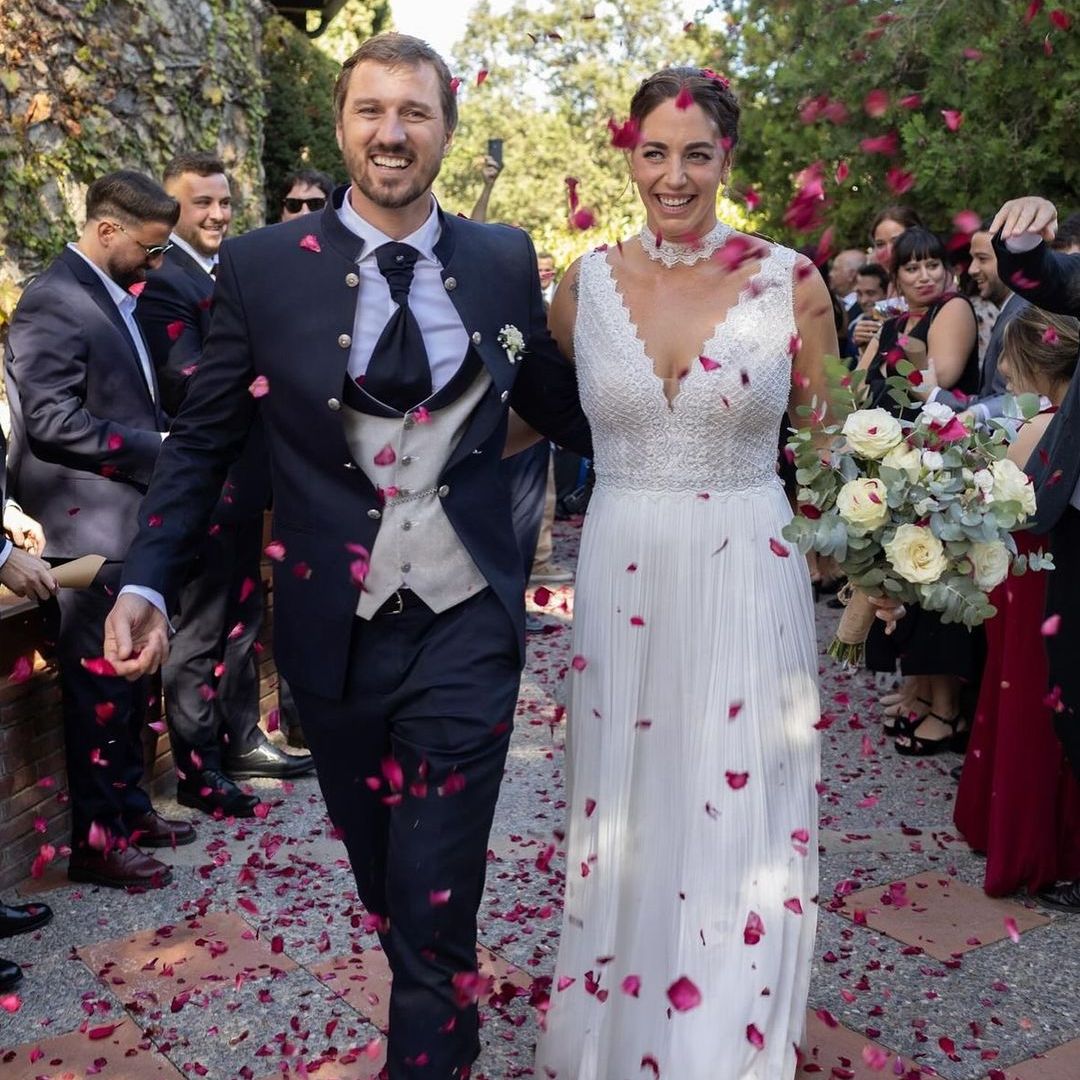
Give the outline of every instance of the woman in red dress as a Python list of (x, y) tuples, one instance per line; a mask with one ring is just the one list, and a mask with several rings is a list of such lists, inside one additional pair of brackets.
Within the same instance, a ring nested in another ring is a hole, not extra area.
[[(987, 854), (984, 888), (988, 896), (1006, 895), (1025, 887), (1032, 894), (1058, 880), (1080, 878), (1080, 789), (1067, 763), (1052, 724), (1052, 698), (1047, 698), (1048, 673), (1043, 634), (1052, 632), (1052, 626), (1045, 626), (1045, 573), (1009, 577), (990, 594), (998, 614), (986, 624), (988, 654), (972, 731), (955, 805), (954, 822), (973, 849)], [(1076, 369), (1080, 322), (1027, 307), (1006, 329), (999, 367), (1011, 393), (1036, 393), (1050, 403), (1041, 413), (1023, 425), (1007, 456), (1024, 467), (1050, 423)], [(1045, 538), (1022, 532), (1015, 535), (1020, 554), (1031, 553), (1045, 546)]]

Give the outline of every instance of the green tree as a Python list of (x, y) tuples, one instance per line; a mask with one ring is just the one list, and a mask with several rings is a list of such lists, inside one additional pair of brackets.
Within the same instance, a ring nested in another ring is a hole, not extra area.
[[(1029, 192), (1044, 194), (1067, 208), (1075, 205), (1080, 184), (1080, 158), (1074, 148), (1080, 115), (1080, 39), (1075, 17), (1028, 0), (966, 0), (965, 4), (924, 0), (722, 0), (709, 9), (728, 13), (728, 31), (709, 34), (715, 62), (732, 73), (744, 108), (740, 167), (760, 191), (765, 229), (791, 241), (807, 239), (783, 221), (798, 172), (815, 161), (823, 162), (828, 221), (834, 225), (836, 246), (864, 245), (869, 222), (880, 207), (896, 201), (912, 204), (931, 226), (946, 232), (958, 211), (993, 212), (1005, 199)], [(872, 140), (895, 135), (895, 154), (874, 152)]]
[(332, 90), (342, 61), (367, 37), (388, 27), (390, 5), (384, 0), (349, 0), (330, 24), (325, 33), (314, 41), (282, 18), (276, 16), (267, 21), (263, 52), (268, 81), (266, 131), (263, 156), (268, 221), (276, 219), (282, 183), (288, 174), (299, 167), (317, 168), (337, 177), (342, 173), (341, 156), (336, 143)]
[[(461, 80), (459, 99), (461, 117), (453, 149), (444, 166), (437, 189), (446, 208), (468, 214), (481, 188), (480, 169), (489, 137), (504, 139), (505, 167), (493, 191), (488, 220), (516, 223), (530, 231), (538, 250), (549, 250), (561, 266), (600, 242), (612, 243), (634, 231), (642, 217), (623, 152), (612, 147), (608, 119), (626, 120), (631, 95), (644, 75), (672, 63), (702, 63), (710, 44), (703, 35), (685, 32), (678, 0), (628, 0), (600, 5), (584, 0), (538, 4), (519, 2), (509, 11), (495, 15), (487, 2), (473, 12), (463, 41), (455, 51), (453, 68)], [(596, 226), (583, 231), (569, 226), (566, 177), (577, 177), (580, 202), (595, 214)], [(728, 206), (724, 218), (738, 225), (739, 207)], [(489, 73), (477, 86), (481, 71)]]

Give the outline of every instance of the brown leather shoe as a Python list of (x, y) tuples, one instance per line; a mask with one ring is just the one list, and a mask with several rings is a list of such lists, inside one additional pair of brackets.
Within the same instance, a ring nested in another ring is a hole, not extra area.
[(130, 842), (142, 847), (151, 848), (170, 848), (184, 845), (194, 842), (197, 838), (196, 832), (192, 824), (186, 821), (165, 818), (153, 809), (144, 814), (127, 819), (126, 823), (131, 834)]
[(89, 849), (74, 851), (69, 859), (68, 876), (70, 880), (89, 883), (111, 888), (158, 888), (172, 882), (172, 868), (142, 851), (133, 844), (122, 849), (116, 848), (104, 853)]

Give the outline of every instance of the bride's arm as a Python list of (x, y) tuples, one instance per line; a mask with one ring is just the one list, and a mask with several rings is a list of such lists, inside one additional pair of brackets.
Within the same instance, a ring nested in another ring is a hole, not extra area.
[[(810, 261), (800, 256), (796, 264), (795, 307), (795, 320), (798, 336), (793, 357), (789, 414), (792, 424), (803, 427), (820, 426), (828, 400), (825, 366), (825, 357), (837, 357), (839, 353), (830, 294), (822, 276)], [(814, 409), (814, 416), (799, 416), (797, 410), (800, 405)]]
[(558, 286), (548, 313), (548, 325), (563, 357), (570, 362), (574, 361), (573, 335), (576, 319), (579, 290), (580, 258), (571, 265)]

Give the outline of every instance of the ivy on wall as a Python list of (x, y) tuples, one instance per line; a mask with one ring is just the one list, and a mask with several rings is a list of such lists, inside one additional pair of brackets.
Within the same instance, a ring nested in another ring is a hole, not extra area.
[(232, 174), (239, 230), (262, 223), (262, 152), (266, 102), (260, 46), (268, 7), (256, 0), (7, 0), (0, 34), (0, 330), (6, 325), (26, 279), (40, 271), (79, 230), (86, 184), (109, 170), (128, 166), (157, 176), (170, 156), (183, 149), (216, 149)]

